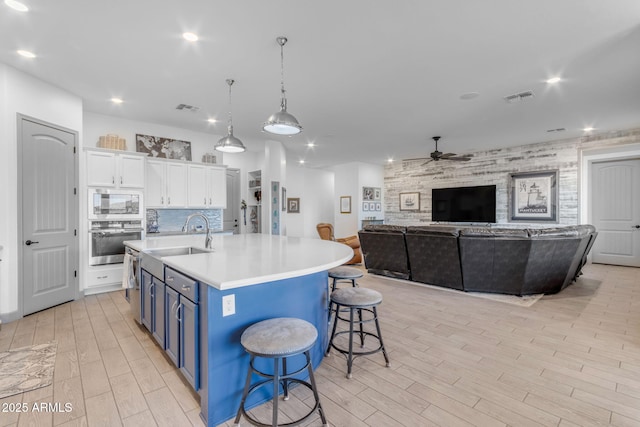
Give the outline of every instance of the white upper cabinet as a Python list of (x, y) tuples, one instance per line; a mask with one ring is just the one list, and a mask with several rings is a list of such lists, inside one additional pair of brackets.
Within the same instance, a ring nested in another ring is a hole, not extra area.
[(146, 206), (156, 208), (183, 208), (188, 207), (187, 199), (188, 165), (184, 163), (155, 159), (147, 159), (147, 167), (145, 193)]
[(87, 185), (91, 187), (122, 188), (144, 188), (145, 178), (145, 156), (143, 155), (118, 153), (110, 151), (87, 150), (86, 154), (87, 164)]
[(190, 208), (226, 208), (226, 168), (219, 166), (211, 166), (200, 164), (189, 164), (188, 181), (188, 203)]
[(227, 208), (227, 193), (226, 172), (226, 168), (222, 167), (207, 167), (207, 171), (206, 177), (209, 207), (218, 208)]
[(210, 207), (207, 189), (207, 166), (200, 164), (193, 164), (188, 166), (188, 203), (190, 207), (199, 208), (206, 208)]

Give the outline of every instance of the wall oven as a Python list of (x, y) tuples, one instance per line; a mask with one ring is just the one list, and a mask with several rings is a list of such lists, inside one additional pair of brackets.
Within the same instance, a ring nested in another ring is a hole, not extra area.
[(129, 240), (142, 240), (143, 236), (142, 220), (133, 220), (107, 221), (99, 220), (90, 222), (89, 231), (89, 254), (90, 252), (89, 265), (93, 266), (109, 264), (122, 263), (124, 259), (125, 247), (123, 242)]
[(138, 191), (111, 189), (103, 189), (93, 188), (89, 189), (88, 200), (88, 219), (93, 220), (110, 220), (143, 219), (143, 197), (142, 192)]

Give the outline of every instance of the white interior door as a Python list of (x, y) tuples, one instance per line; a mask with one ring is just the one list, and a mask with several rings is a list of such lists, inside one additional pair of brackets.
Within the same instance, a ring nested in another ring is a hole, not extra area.
[(23, 316), (73, 299), (77, 288), (78, 244), (77, 231), (78, 202), (76, 192), (76, 168), (75, 149), (77, 137), (75, 133), (42, 124), (23, 117), (20, 121), (20, 127), (22, 202), (22, 228), (21, 232), (22, 250), (22, 270), (21, 281), (23, 304)]
[(591, 192), (593, 224), (599, 233), (592, 250), (594, 263), (599, 263), (640, 267), (640, 159), (631, 159), (593, 163)]

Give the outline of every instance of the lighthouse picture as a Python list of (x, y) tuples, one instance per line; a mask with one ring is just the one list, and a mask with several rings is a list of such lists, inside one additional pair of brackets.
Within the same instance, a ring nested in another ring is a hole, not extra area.
[(511, 220), (516, 221), (556, 221), (557, 199), (557, 171), (550, 171), (548, 172), (524, 173), (511, 174)]

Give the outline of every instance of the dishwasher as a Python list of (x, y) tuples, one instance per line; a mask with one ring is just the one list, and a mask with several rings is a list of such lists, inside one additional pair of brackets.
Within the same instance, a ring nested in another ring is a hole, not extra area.
[(132, 283), (132, 287), (126, 289), (130, 304), (130, 308), (135, 320), (139, 323), (141, 323), (141, 310), (140, 287), (140, 278), (141, 274), (140, 265), (140, 253), (130, 247), (126, 247), (126, 251), (125, 253), (131, 257), (132, 266), (129, 270), (129, 283)]

